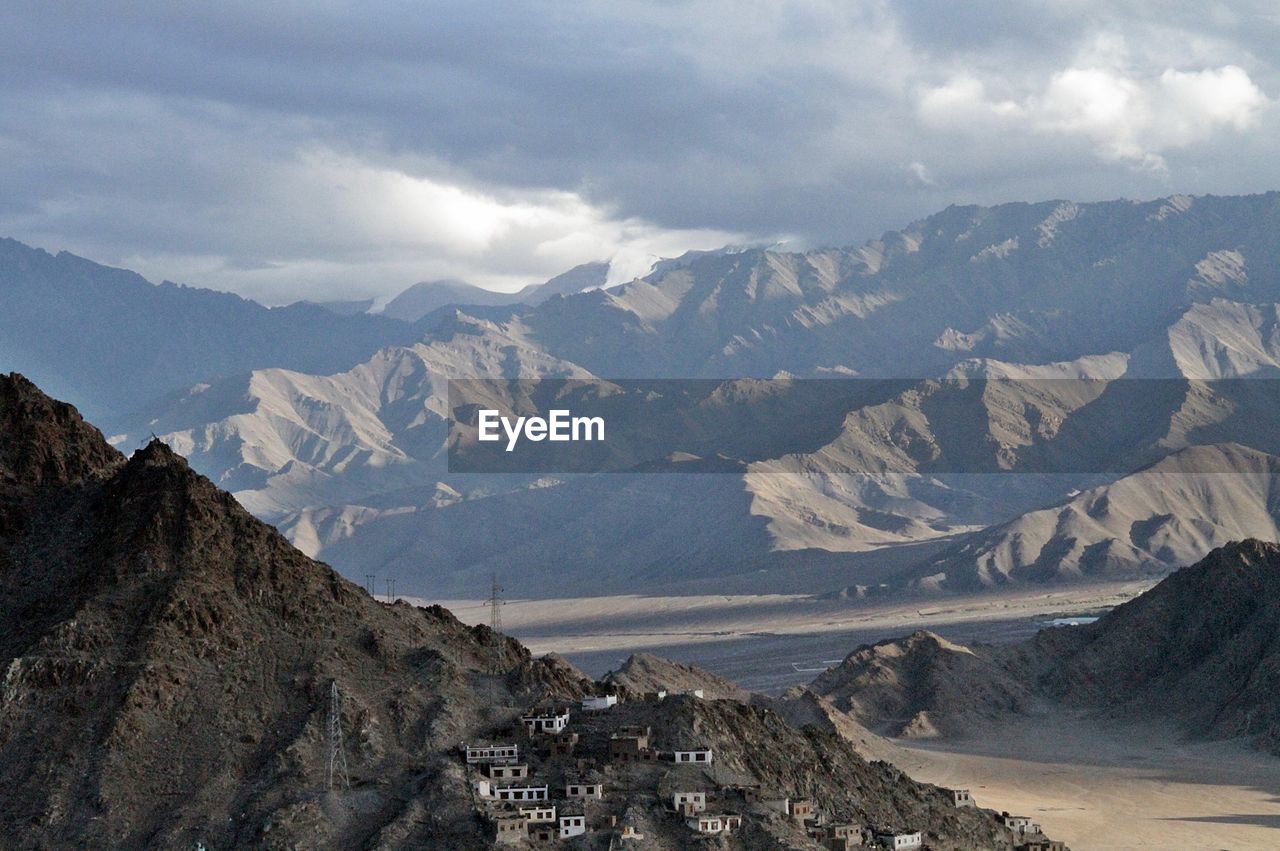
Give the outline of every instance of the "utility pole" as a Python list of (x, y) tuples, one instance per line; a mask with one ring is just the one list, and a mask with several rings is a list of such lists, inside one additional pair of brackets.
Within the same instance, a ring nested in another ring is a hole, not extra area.
[(341, 700), (337, 682), (334, 679), (331, 683), (328, 728), (328, 750), (327, 783), (329, 791), (334, 790), (336, 782), (341, 782), (344, 788), (350, 789), (349, 771), (344, 748), (341, 718)]
[(389, 577), (386, 579), (387, 593), (387, 602), (392, 604), (395, 600), (395, 579)]
[(375, 574), (365, 574), (366, 582), (366, 589), (371, 597), (376, 596), (375, 587)]
[(488, 601), (490, 608), (490, 626), (493, 632), (493, 653), (491, 663), (491, 672), (496, 674), (502, 672), (502, 643), (500, 635), (501, 631), (501, 608), (505, 603), (500, 596), (503, 589), (499, 586), (495, 572), (493, 577), (490, 597)]

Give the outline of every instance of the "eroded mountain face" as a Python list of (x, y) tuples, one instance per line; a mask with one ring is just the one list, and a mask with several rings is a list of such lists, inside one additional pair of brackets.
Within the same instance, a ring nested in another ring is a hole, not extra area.
[[(1079, 533), (1044, 530), (1046, 504), (1071, 514), (1071, 500), (1190, 446), (1233, 443), (1275, 455), (1275, 407), (1241, 394), (1166, 379), (1268, 378), (1280, 374), (1276, 305), (1280, 300), (1280, 194), (1235, 198), (1170, 198), (1152, 202), (1010, 204), (992, 208), (953, 207), (857, 249), (718, 252), (660, 264), (650, 276), (621, 286), (559, 295), (538, 303), (438, 315), (417, 327), (418, 343), (393, 345), (344, 370), (317, 374), (266, 363), (246, 375), (210, 379), (129, 421), (120, 445), (138, 445), (152, 430), (312, 555), (325, 555), (353, 576), (371, 570), (424, 594), (475, 594), (473, 579), (493, 569), (492, 551), (519, 551), (530, 569), (519, 593), (537, 593), (557, 571), (613, 591), (612, 578), (593, 569), (598, 551), (582, 521), (595, 512), (644, 531), (639, 544), (612, 553), (617, 576), (634, 575), (645, 589), (669, 581), (664, 564), (697, 581), (762, 572), (760, 590), (779, 590), (768, 570), (835, 557), (850, 568), (813, 591), (869, 582), (854, 554), (915, 547), (927, 550), (900, 582), (919, 588), (970, 589), (1021, 581), (1068, 581), (1161, 573), (1238, 534), (1274, 537), (1270, 503), (1237, 530), (1220, 510), (1203, 517), (1214, 529), (1161, 528), (1170, 506), (1113, 503), (1116, 522), (1075, 522)], [(486, 479), (448, 474), (442, 449), (445, 379), (473, 375), (561, 377), (692, 376), (907, 377), (922, 380), (908, 395), (855, 405), (819, 446), (779, 447), (773, 457), (753, 458), (739, 481), (722, 488), (691, 480), (583, 482), (536, 476)], [(1024, 547), (1003, 547), (991, 537), (1016, 523), (1035, 528)], [(433, 550), (418, 543), (446, 526), (465, 544)], [(1013, 377), (980, 393), (958, 390), (955, 380)], [(1041, 471), (1047, 466), (1079, 475), (988, 477), (983, 471)], [(687, 529), (680, 519), (695, 508), (703, 522)], [(538, 516), (539, 528), (504, 519)]]
[[(381, 605), (326, 567), (307, 558), (157, 440), (125, 460), (68, 406), (53, 402), (18, 375), (0, 379), (0, 467), (0, 662), (6, 671), (0, 708), (0, 814), (6, 834), (32, 847), (243, 846), (311, 835), (319, 845), (350, 847), (412, 820), (412, 808), (437, 803), (450, 815), (438, 829), (468, 847), (482, 835), (462, 805), (468, 793), (446, 751), (494, 715), (496, 703), (534, 700), (549, 692), (571, 698), (590, 685), (578, 675), (560, 676), (532, 660), (516, 642), (462, 624), (444, 610)], [(337, 819), (323, 809), (328, 699), (332, 682), (339, 683), (351, 762), (368, 787), (346, 817)], [(491, 682), (481, 674), (496, 656), (508, 674)], [(500, 698), (481, 696), (483, 682)], [(412, 790), (419, 803), (399, 800)]]
[[(0, 750), (0, 828), (16, 848), (151, 847), (478, 848), (492, 843), (494, 827), (458, 752), (459, 742), (516, 739), (517, 715), (537, 704), (570, 704), (603, 688), (553, 656), (534, 660), (520, 644), (482, 627), (466, 627), (445, 609), (383, 604), (297, 550), (157, 440), (125, 459), (69, 406), (49, 399), (20, 375), (0, 376)], [(737, 699), (677, 697), (650, 702), (631, 694), (614, 712), (570, 724), (581, 736), (581, 756), (597, 756), (607, 792), (594, 821), (592, 847), (606, 847), (614, 834), (607, 815), (650, 827), (650, 848), (687, 848), (688, 827), (665, 810), (657, 791), (671, 767), (637, 770), (605, 766), (610, 734), (629, 722), (650, 725), (655, 746), (669, 750), (695, 742), (715, 750), (723, 798), (743, 806), (746, 824), (730, 848), (817, 847), (792, 820), (749, 808), (741, 786), (812, 798), (832, 818), (871, 827), (912, 826), (941, 849), (1011, 848), (1011, 836), (990, 812), (955, 808), (943, 790), (914, 782), (887, 763), (869, 762), (834, 727), (796, 727), (775, 711)], [(634, 685), (677, 672), (682, 681), (705, 682), (705, 673), (647, 658), (629, 666)], [(577, 763), (523, 739), (546, 783), (558, 783)], [(351, 784), (329, 785), (330, 720), (341, 727)], [(331, 716), (333, 684), (340, 693), (340, 711)], [(747, 697), (726, 683), (730, 698)]]

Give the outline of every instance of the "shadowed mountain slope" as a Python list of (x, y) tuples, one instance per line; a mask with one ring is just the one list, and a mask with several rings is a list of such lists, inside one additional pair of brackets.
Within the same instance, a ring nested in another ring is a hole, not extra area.
[[(20, 375), (0, 377), (0, 829), (16, 848), (108, 847), (403, 848), (475, 849), (492, 845), (494, 829), (457, 754), (458, 742), (514, 738), (518, 715), (530, 705), (569, 704), (601, 688), (555, 657), (533, 660), (521, 645), (484, 627), (466, 627), (444, 609), (383, 604), (298, 551), (156, 440), (126, 460), (70, 407), (50, 400)], [(942, 789), (914, 782), (887, 763), (869, 762), (830, 728), (792, 726), (778, 713), (737, 700), (675, 698), (661, 702), (633, 701), (576, 722), (583, 748), (606, 748), (610, 732), (628, 718), (653, 725), (655, 745), (669, 750), (693, 742), (714, 748), (721, 780), (811, 797), (835, 817), (875, 825), (912, 825), (938, 849), (1011, 848), (1011, 837), (990, 812), (954, 808)], [(650, 848), (687, 848), (688, 828), (622, 769), (606, 783), (616, 812), (652, 828)], [(818, 848), (792, 821), (759, 812), (727, 844), (734, 848)], [(331, 724), (341, 728), (350, 787), (340, 763), (330, 781)], [(560, 772), (527, 740), (521, 747), (546, 772)], [(606, 847), (615, 832), (597, 829), (589, 847)]]

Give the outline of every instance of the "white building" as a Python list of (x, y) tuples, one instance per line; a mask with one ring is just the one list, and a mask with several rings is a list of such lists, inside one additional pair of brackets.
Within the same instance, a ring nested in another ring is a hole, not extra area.
[(501, 801), (510, 801), (514, 802), (527, 801), (545, 801), (549, 800), (548, 789), (547, 785), (535, 786), (520, 784), (502, 785), (494, 784), (492, 788), (492, 796)]
[(587, 697), (582, 700), (581, 706), (583, 711), (604, 711), (618, 704), (618, 695), (606, 695), (599, 697)]
[(708, 834), (727, 834), (741, 827), (741, 817), (736, 815), (726, 815), (700, 814), (700, 815), (688, 818), (685, 822), (689, 828), (699, 833)]
[(685, 813), (688, 805), (688, 810), (694, 813), (703, 813), (706, 809), (706, 793), (701, 791), (677, 791), (672, 794), (673, 806), (677, 813)]
[(712, 750), (708, 748), (688, 750), (678, 750), (674, 752), (674, 761), (678, 764), (710, 764), (712, 761)]
[(911, 833), (883, 833), (877, 834), (877, 838), (881, 845), (894, 851), (902, 851), (902, 849), (920, 849), (923, 845), (922, 835), (920, 831)]
[(550, 823), (556, 822), (556, 807), (553, 805), (534, 805), (532, 806), (523, 806), (518, 808), (519, 815), (529, 824)]
[(953, 803), (957, 808), (972, 807), (976, 807), (976, 803), (973, 799), (969, 789), (950, 789), (949, 791), (952, 797)]
[(1034, 835), (1042, 833), (1040, 825), (1032, 821), (1030, 817), (1012, 815), (1007, 812), (1003, 812), (1001, 817), (1005, 827), (1020, 836)]
[(557, 734), (563, 731), (569, 722), (569, 713), (568, 709), (543, 713), (532, 713), (525, 715), (520, 718), (530, 736), (539, 734), (550, 735)]
[(519, 746), (514, 744), (508, 745), (478, 746), (465, 745), (465, 757), (468, 764), (484, 763), (502, 761), (517, 761), (519, 757)]
[(598, 800), (603, 798), (603, 784), (598, 782), (594, 783), (572, 781), (567, 783), (566, 782), (565, 793), (566, 798), (573, 799), (593, 799)]
[(559, 838), (565, 839), (585, 834), (586, 830), (586, 816), (582, 814), (561, 814), (559, 818)]

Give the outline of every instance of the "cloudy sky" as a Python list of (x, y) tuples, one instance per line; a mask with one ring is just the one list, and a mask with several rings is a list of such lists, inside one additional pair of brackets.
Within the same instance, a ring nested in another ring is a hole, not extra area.
[(1280, 188), (1280, 14), (1273, 0), (1215, 3), (1204, 0), (994, 0), (617, 2), (360, 2), (84, 3), (8, 0), (0, 9), (0, 235), (136, 269), (149, 277), (233, 290), (268, 302), (388, 295), (417, 280), (453, 277), (508, 290), (590, 260), (615, 258), (615, 279), (643, 271), (654, 258), (727, 243), (787, 241), (795, 247), (856, 244), (949, 204), (1070, 197), (1079, 200), (1189, 193), (1241, 193)]

